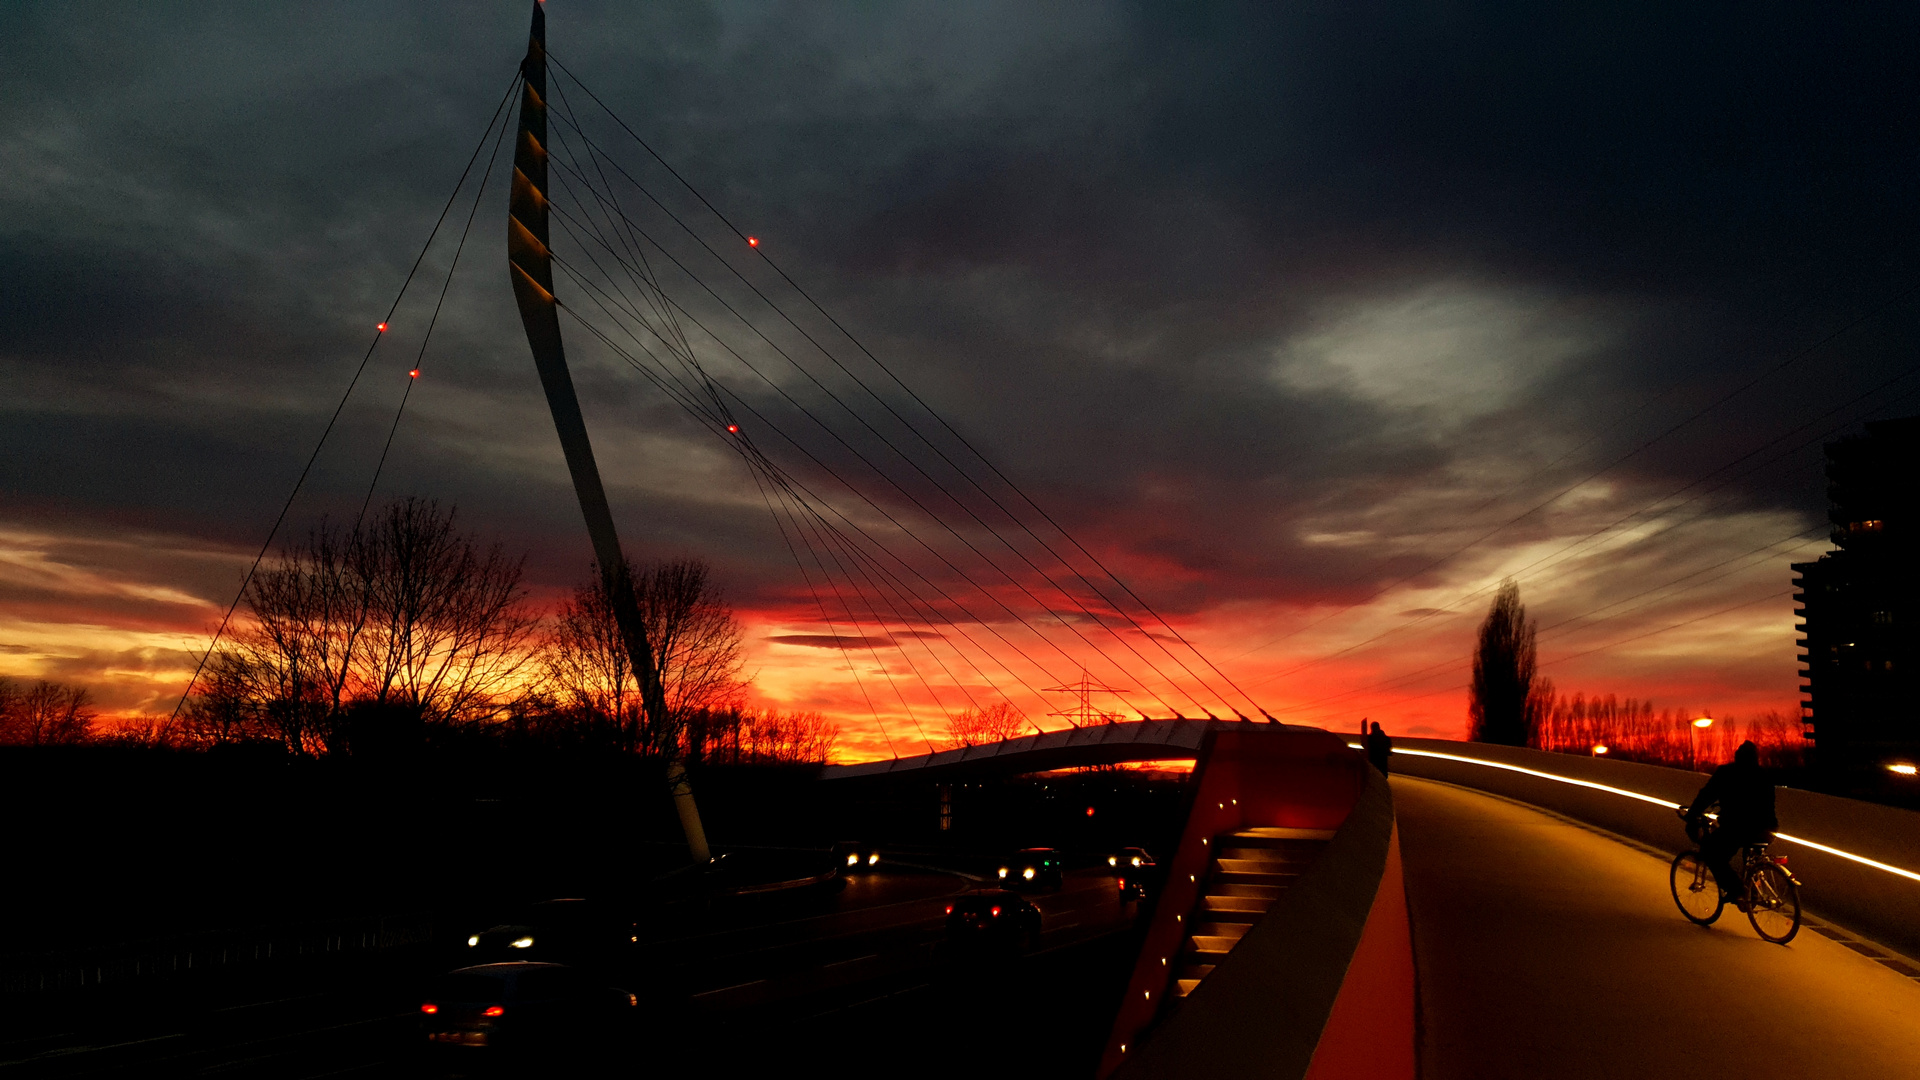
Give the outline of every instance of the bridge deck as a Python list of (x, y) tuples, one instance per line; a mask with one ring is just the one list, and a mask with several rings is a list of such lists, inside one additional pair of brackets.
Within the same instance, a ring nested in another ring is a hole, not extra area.
[(1512, 802), (1428, 781), (1396, 776), (1393, 783), (1415, 944), (1423, 1022), (1422, 1075), (1430, 1080), (1499, 1080), (1503, 1078), (1696, 1077), (1708, 1075), (1910, 1077), (1920, 1070), (1920, 983), (1807, 928), (1787, 948), (1763, 942), (1732, 908), (1710, 930), (1683, 921), (1668, 894), (1666, 865), (1643, 851)]

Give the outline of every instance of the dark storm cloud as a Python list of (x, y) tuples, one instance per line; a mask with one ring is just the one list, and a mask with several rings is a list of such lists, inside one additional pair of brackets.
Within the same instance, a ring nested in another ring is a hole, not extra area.
[[(811, 5), (553, 4), (552, 48), (1013, 473), (1126, 565), (1150, 574), (1170, 610), (1199, 610), (1228, 596), (1359, 597), (1432, 555), (1336, 538), (1436, 532), (1543, 463), (1579, 450), (1519, 500), (1610, 459), (1903, 288), (1915, 275), (1913, 15), (1909, 9), (1547, 9), (1526, 5), (922, 5), (836, 10)], [(0, 319), (2, 488), (43, 513), (125, 519), (241, 543), (270, 519), (520, 56), (527, 4), (305, 7), (40, 5), (22, 9), (0, 73)], [(549, 586), (580, 577), (585, 546), (498, 268), (498, 207), (488, 205), (383, 491), (431, 491), (528, 549)], [(649, 551), (708, 550), (748, 600), (793, 596), (792, 563), (736, 465), (644, 386), (580, 346), (577, 371), (630, 538)], [(1913, 312), (1900, 307), (1627, 465), (1620, 482), (1654, 489), (1696, 476), (1886, 376), (1911, 353)], [(356, 509), (413, 345), (396, 338), (320, 464), (302, 520)], [(1745, 477), (1734, 490), (1758, 505), (1812, 508), (1818, 488), (1782, 467)]]

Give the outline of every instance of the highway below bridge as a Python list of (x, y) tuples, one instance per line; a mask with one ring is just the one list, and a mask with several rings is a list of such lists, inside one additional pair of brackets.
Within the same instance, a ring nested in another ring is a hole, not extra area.
[[(1673, 852), (1522, 801), (1433, 779), (1396, 774), (1391, 785), (1418, 992), (1417, 1075), (1430, 1080), (1692, 1077), (1699, 1074), (1920, 1078), (1920, 965), (1839, 922), (1813, 918), (1787, 947), (1762, 942), (1733, 910), (1710, 929), (1686, 923), (1668, 894), (1666, 863)], [(959, 874), (903, 867), (854, 879), (830, 907), (787, 918), (752, 920), (651, 941), (646, 967), (659, 986), (682, 1000), (593, 1075), (763, 1075), (776, 1069), (839, 1070), (858, 1075), (1090, 1077), (1137, 948), (1132, 916), (1118, 904), (1110, 876), (1092, 869), (1070, 872), (1064, 888), (1035, 897), (1044, 917), (1040, 937), (1023, 955), (966, 959), (943, 949), (944, 898), (975, 883)], [(0, 1031), (0, 1076), (414, 1077), (451, 1075), (414, 1052), (416, 999), (420, 982), (448, 965), (432, 957), (398, 955), (318, 979), (283, 980), (205, 994), (123, 995), (108, 1002), (15, 1010)], [(1171, 727), (1139, 756), (1170, 756), (1193, 733)], [(1813, 912), (1836, 879), (1802, 867)], [(886, 764), (896, 774), (927, 763)]]

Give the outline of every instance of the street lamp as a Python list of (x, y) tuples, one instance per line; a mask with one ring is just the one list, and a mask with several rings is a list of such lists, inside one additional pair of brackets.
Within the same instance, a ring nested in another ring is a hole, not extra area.
[(1594, 756), (1604, 756), (1609, 753), (1610, 748), (1605, 744), (1595, 744), (1591, 751)]
[(1890, 763), (1885, 766), (1889, 771), (1902, 776), (1913, 777), (1920, 773), (1920, 769), (1910, 763)]
[(1714, 722), (1712, 717), (1703, 717), (1692, 720), (1689, 732), (1689, 770), (1694, 772), (1696, 752), (1695, 746), (1696, 740), (1695, 729), (1702, 731), (1711, 727)]

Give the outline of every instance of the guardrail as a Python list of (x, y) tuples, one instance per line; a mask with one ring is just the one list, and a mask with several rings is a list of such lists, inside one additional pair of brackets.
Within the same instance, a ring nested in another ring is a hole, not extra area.
[(429, 916), (385, 916), (353, 920), (337, 920), (247, 931), (214, 931), (82, 949), (0, 957), (0, 995), (87, 990), (148, 980), (202, 977), (248, 966), (288, 963), (305, 959), (413, 945), (432, 941), (436, 922)]
[[(1789, 856), (1794, 873), (1804, 882), (1801, 897), (1810, 911), (1910, 956), (1920, 955), (1920, 813), (1783, 786), (1777, 793), (1776, 853)], [(1705, 774), (1637, 763), (1486, 744), (1396, 738), (1392, 765), (1396, 772), (1453, 783), (1526, 802), (1675, 853), (1690, 846), (1673, 808), (1690, 802), (1707, 779)]]

